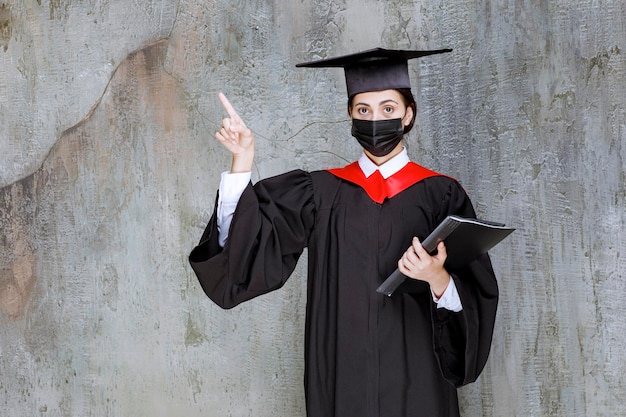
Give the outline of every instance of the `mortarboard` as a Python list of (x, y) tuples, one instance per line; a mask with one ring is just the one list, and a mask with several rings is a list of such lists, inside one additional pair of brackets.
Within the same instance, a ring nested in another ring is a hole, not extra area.
[(436, 54), (444, 53), (452, 51), (451, 49), (427, 50), (395, 50), (376, 48), (353, 54), (297, 64), (296, 67), (322, 68), (327, 67), (344, 67), (348, 97), (352, 97), (356, 94), (371, 91), (379, 91), (389, 89), (410, 88), (407, 60), (411, 59)]

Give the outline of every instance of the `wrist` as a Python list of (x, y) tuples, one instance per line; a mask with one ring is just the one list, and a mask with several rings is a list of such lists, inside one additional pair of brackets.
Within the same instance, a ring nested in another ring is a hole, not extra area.
[(231, 167), (231, 173), (235, 173), (250, 172), (252, 169), (254, 157), (254, 150), (252, 149), (250, 150), (246, 150), (239, 153), (233, 155)]
[(444, 270), (442, 274), (437, 277), (436, 279), (429, 283), (431, 290), (433, 294), (436, 298), (441, 298), (448, 286), (450, 282), (451, 278), (447, 271)]

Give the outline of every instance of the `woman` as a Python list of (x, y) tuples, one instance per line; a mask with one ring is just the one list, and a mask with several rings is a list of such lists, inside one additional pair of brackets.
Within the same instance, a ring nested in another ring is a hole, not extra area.
[[(189, 259), (207, 296), (223, 308), (231, 308), (242, 302), (281, 287), (290, 276), (303, 249), (308, 247), (308, 282), (305, 345), (305, 391), (308, 417), (382, 416), (459, 416), (456, 387), (474, 381), (483, 369), (490, 347), (498, 296), (496, 280), (487, 254), (459, 270), (446, 270), (446, 247), (440, 242), (436, 255), (430, 256), (419, 243), (449, 214), (475, 217), (470, 200), (458, 182), (409, 161), (401, 137), (412, 128), (415, 117), (415, 102), (410, 92), (407, 59), (446, 51), (399, 51), (376, 49), (348, 56), (303, 64), (308, 67), (339, 66), (345, 70), (353, 135), (365, 150), (358, 161), (343, 168), (310, 172), (298, 170), (250, 184), (254, 147), (254, 136), (224, 96), (219, 96), (228, 115), (215, 137), (233, 154), (231, 171), (222, 175), (217, 208), (197, 247), (192, 252)], [(390, 298), (377, 293), (376, 289), (395, 268), (410, 278)]]

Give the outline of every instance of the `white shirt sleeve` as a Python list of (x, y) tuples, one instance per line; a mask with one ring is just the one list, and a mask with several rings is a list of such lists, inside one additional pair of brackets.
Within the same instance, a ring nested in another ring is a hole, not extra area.
[(251, 179), (251, 172), (241, 173), (231, 173), (227, 171), (221, 174), (221, 179), (219, 189), (217, 211), (217, 217), (218, 239), (220, 247), (224, 247), (228, 237), (228, 233), (236, 207), (243, 192)]
[(450, 276), (450, 281), (448, 286), (440, 298), (435, 297), (434, 293), (431, 292), (433, 299), (437, 304), (437, 308), (444, 308), (451, 311), (456, 312), (460, 312), (462, 309), (462, 305), (454, 280)]

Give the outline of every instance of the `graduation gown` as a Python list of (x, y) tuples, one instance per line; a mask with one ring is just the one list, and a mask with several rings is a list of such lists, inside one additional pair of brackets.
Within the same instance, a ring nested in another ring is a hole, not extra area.
[(496, 280), (487, 254), (459, 270), (450, 270), (464, 309), (456, 313), (436, 306), (426, 283), (409, 279), (390, 297), (377, 293), (376, 289), (397, 266), (397, 261), (410, 245), (413, 235), (423, 239), (449, 214), (474, 217), (472, 203), (458, 182), (445, 176), (433, 174), (407, 180), (397, 177), (400, 186), (383, 196), (368, 185), (340, 170), (307, 172), (296, 170), (247, 186), (238, 203), (224, 249), (219, 247), (215, 213), (211, 219), (198, 245), (191, 253), (189, 259), (203, 289), (214, 302), (226, 310), (257, 296), (280, 288), (290, 276), (304, 248), (308, 248), (308, 269), (305, 344), (305, 392), (308, 417), (446, 417), (459, 415), (456, 387), (475, 381), (485, 364), (490, 348), (498, 296)]

